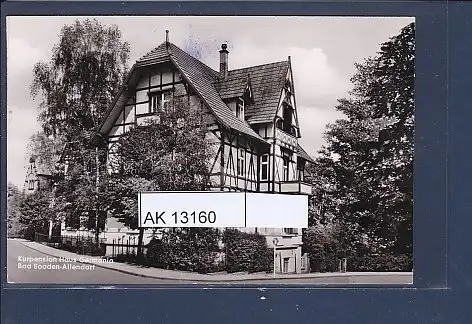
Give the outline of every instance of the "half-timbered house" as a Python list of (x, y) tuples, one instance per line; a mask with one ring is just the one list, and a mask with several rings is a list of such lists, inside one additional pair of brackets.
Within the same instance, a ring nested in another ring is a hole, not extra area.
[[(297, 142), (301, 136), (290, 57), (283, 61), (239, 69), (230, 70), (227, 45), (223, 44), (220, 50), (220, 70), (216, 71), (167, 40), (139, 59), (132, 67), (125, 83), (117, 95), (97, 131), (106, 141), (109, 149), (108, 158), (108, 167), (111, 172), (116, 165), (113, 158), (115, 144), (122, 134), (134, 126), (142, 124), (148, 118), (154, 118), (172, 102), (172, 97), (187, 97), (191, 109), (200, 109), (208, 125), (208, 135), (214, 148), (214, 156), (210, 164), (213, 189), (225, 191), (245, 191), (311, 195), (311, 186), (303, 182), (305, 165), (313, 160)], [(242, 230), (258, 232), (266, 236), (269, 247), (273, 247), (274, 238), (278, 239), (276, 264), (278, 272), (300, 272), (302, 268), (301, 245), (301, 229), (291, 228), (247, 228)]]

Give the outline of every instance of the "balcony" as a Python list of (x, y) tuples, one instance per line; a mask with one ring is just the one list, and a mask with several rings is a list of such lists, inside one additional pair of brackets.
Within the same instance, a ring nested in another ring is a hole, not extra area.
[(300, 194), (307, 195), (311, 195), (312, 191), (312, 188), (310, 184), (300, 181), (295, 180), (297, 181), (289, 181), (283, 182), (279, 184), (280, 191), (281, 193)]
[(291, 134), (287, 133), (280, 129), (276, 128), (275, 131), (275, 137), (277, 141), (277, 143), (283, 147), (285, 147), (293, 151), (297, 151), (298, 142), (297, 138)]

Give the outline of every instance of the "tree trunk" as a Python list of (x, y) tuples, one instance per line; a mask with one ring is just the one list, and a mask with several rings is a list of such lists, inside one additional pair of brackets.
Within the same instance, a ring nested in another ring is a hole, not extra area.
[(98, 147), (97, 145), (95, 154), (96, 164), (95, 166), (96, 170), (96, 181), (95, 186), (96, 192), (95, 213), (95, 239), (97, 246), (99, 243), (99, 212), (98, 208), (99, 184), (100, 179), (99, 178), (99, 154)]
[(143, 243), (144, 229), (145, 228), (141, 227), (139, 229), (138, 243), (137, 254), (137, 259), (140, 260), (142, 259), (143, 255)]
[(48, 233), (49, 241), (53, 240), (52, 239), (53, 222), (52, 220), (49, 220), (49, 229)]

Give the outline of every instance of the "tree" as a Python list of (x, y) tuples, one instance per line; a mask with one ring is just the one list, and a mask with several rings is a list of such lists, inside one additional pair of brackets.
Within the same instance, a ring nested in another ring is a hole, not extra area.
[(346, 255), (356, 260), (367, 258), (380, 258), (381, 254), (402, 258), (406, 255), (411, 261), (412, 251), (412, 189), (414, 98), (414, 24), (410, 24), (401, 30), (400, 34), (392, 38), (382, 45), (376, 57), (367, 59), (361, 64), (356, 64), (357, 72), (351, 80), (354, 86), (348, 98), (340, 99), (336, 109), (347, 116), (327, 126), (326, 135), (327, 145), (325, 145), (311, 170), (315, 191), (321, 192), (326, 196), (323, 216), (312, 214), (315, 219), (322, 218), (328, 213), (341, 228)]
[(84, 130), (93, 130), (99, 123), (122, 83), (127, 72), (127, 62), (129, 58), (129, 43), (121, 41), (121, 33), (116, 25), (105, 27), (97, 20), (87, 19), (83, 21), (76, 20), (74, 24), (63, 26), (59, 36), (59, 42), (54, 46), (52, 58), (49, 63), (40, 62), (35, 65), (33, 70), (34, 78), (30, 89), (33, 97), (41, 96), (39, 120), (46, 136), (53, 135), (59, 135), (64, 136), (66, 141), (70, 141), (83, 134)]
[(51, 198), (49, 193), (42, 191), (34, 192), (36, 193), (24, 195), (20, 201), (19, 206), (19, 211), (20, 215), (19, 222), (25, 227), (23, 231), (23, 237), (30, 240), (34, 239), (36, 234), (48, 236), (49, 222), (55, 218), (55, 213), (50, 204), (50, 200)]
[(18, 187), (11, 183), (8, 183), (7, 188), (7, 231), (8, 237), (16, 237), (21, 236), (24, 230), (24, 225), (20, 223), (21, 216), (20, 209), (20, 203), (23, 196)]
[(103, 223), (103, 213), (99, 213), (101, 204), (99, 188), (104, 186), (106, 151), (93, 147), (91, 139), (98, 125), (121, 85), (128, 70), (127, 63), (129, 56), (129, 44), (121, 39), (121, 33), (117, 26), (102, 26), (98, 20), (85, 19), (63, 27), (60, 33), (58, 43), (54, 46), (52, 58), (48, 63), (40, 62), (35, 65), (33, 71), (34, 78), (31, 87), (32, 97), (40, 97), (39, 118), (43, 133), (42, 138), (48, 140), (41, 142), (39, 153), (47, 162), (47, 154), (52, 151), (48, 146), (51, 142), (62, 146), (62, 171), (67, 166), (67, 173), (57, 182), (56, 203), (67, 217), (70, 224), (81, 225), (95, 229), (97, 242), (100, 223)]
[[(108, 198), (109, 210), (131, 228), (137, 228), (137, 194), (141, 191), (201, 191), (210, 189), (209, 174), (209, 160), (211, 153), (211, 147), (206, 137), (207, 132), (200, 111), (192, 109), (187, 100), (175, 96), (170, 109), (163, 111), (143, 125), (137, 126), (126, 132), (110, 150), (110, 165), (112, 173), (108, 181)], [(196, 232), (209, 231), (211, 229), (192, 229), (187, 232), (183, 230), (179, 232), (189, 240), (193, 239)], [(142, 238), (144, 229), (141, 227), (138, 246), (139, 257), (141, 253)], [(177, 235), (176, 231), (172, 232)]]
[(57, 170), (57, 164), (59, 161), (64, 148), (64, 144), (60, 138), (55, 138), (51, 136), (47, 136), (41, 131), (40, 131), (31, 136), (28, 146), (28, 151), (29, 157), (33, 157), (37, 166), (40, 166), (43, 171), (50, 175), (54, 175)]
[(340, 259), (344, 257), (341, 237), (342, 237), (341, 228), (335, 224), (329, 224), (327, 225), (319, 225), (310, 227), (304, 231), (303, 236), (304, 245), (303, 246), (303, 253), (307, 253), (309, 255), (310, 265), (310, 272), (335, 272), (338, 268)]

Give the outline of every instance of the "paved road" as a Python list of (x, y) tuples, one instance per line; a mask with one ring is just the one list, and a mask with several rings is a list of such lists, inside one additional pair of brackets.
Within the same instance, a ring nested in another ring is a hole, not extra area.
[[(8, 282), (13, 283), (59, 284), (94, 284), (105, 285), (128, 284), (177, 284), (194, 285), (189, 281), (185, 281), (170, 279), (162, 279), (146, 278), (127, 274), (112, 270), (101, 268), (96, 266), (92, 269), (90, 265), (86, 265), (87, 269), (71, 270), (73, 269), (63, 269), (64, 265), (77, 266), (83, 265), (79, 263), (64, 262), (58, 261), (29, 262), (24, 258), (48, 258), (48, 255), (42, 253), (25, 246), (16, 240), (8, 240), (7, 245), (7, 274)], [(347, 277), (303, 278), (264, 280), (255, 280), (234, 282), (237, 286), (248, 284), (254, 285), (289, 284), (354, 284), (352, 283), (373, 284), (405, 284), (405, 276), (396, 275), (384, 276), (364, 276), (359, 277)], [(51, 268), (43, 270), (33, 269), (34, 267), (45, 266)], [(200, 283), (206, 285), (215, 284), (220, 286), (225, 282), (216, 282), (212, 283)], [(23, 269), (22, 266), (28, 266), (30, 264), (32, 269)]]
[[(61, 269), (55, 270), (45, 270), (23, 269), (18, 269), (18, 257), (48, 257), (47, 255), (31, 249), (14, 240), (8, 240), (7, 249), (7, 274), (8, 282), (13, 283), (45, 283), (49, 284), (53, 283), (60, 284), (98, 284), (103, 285), (126, 284), (155, 284), (178, 283), (186, 283), (174, 280), (170, 280), (146, 278), (135, 276), (97, 267), (92, 270), (63, 270), (61, 267), (67, 264), (73, 265), (69, 262), (36, 262), (32, 263), (32, 269), (35, 264), (38, 266), (50, 264), (53, 267), (58, 267)], [(26, 266), (29, 262), (19, 262)]]

